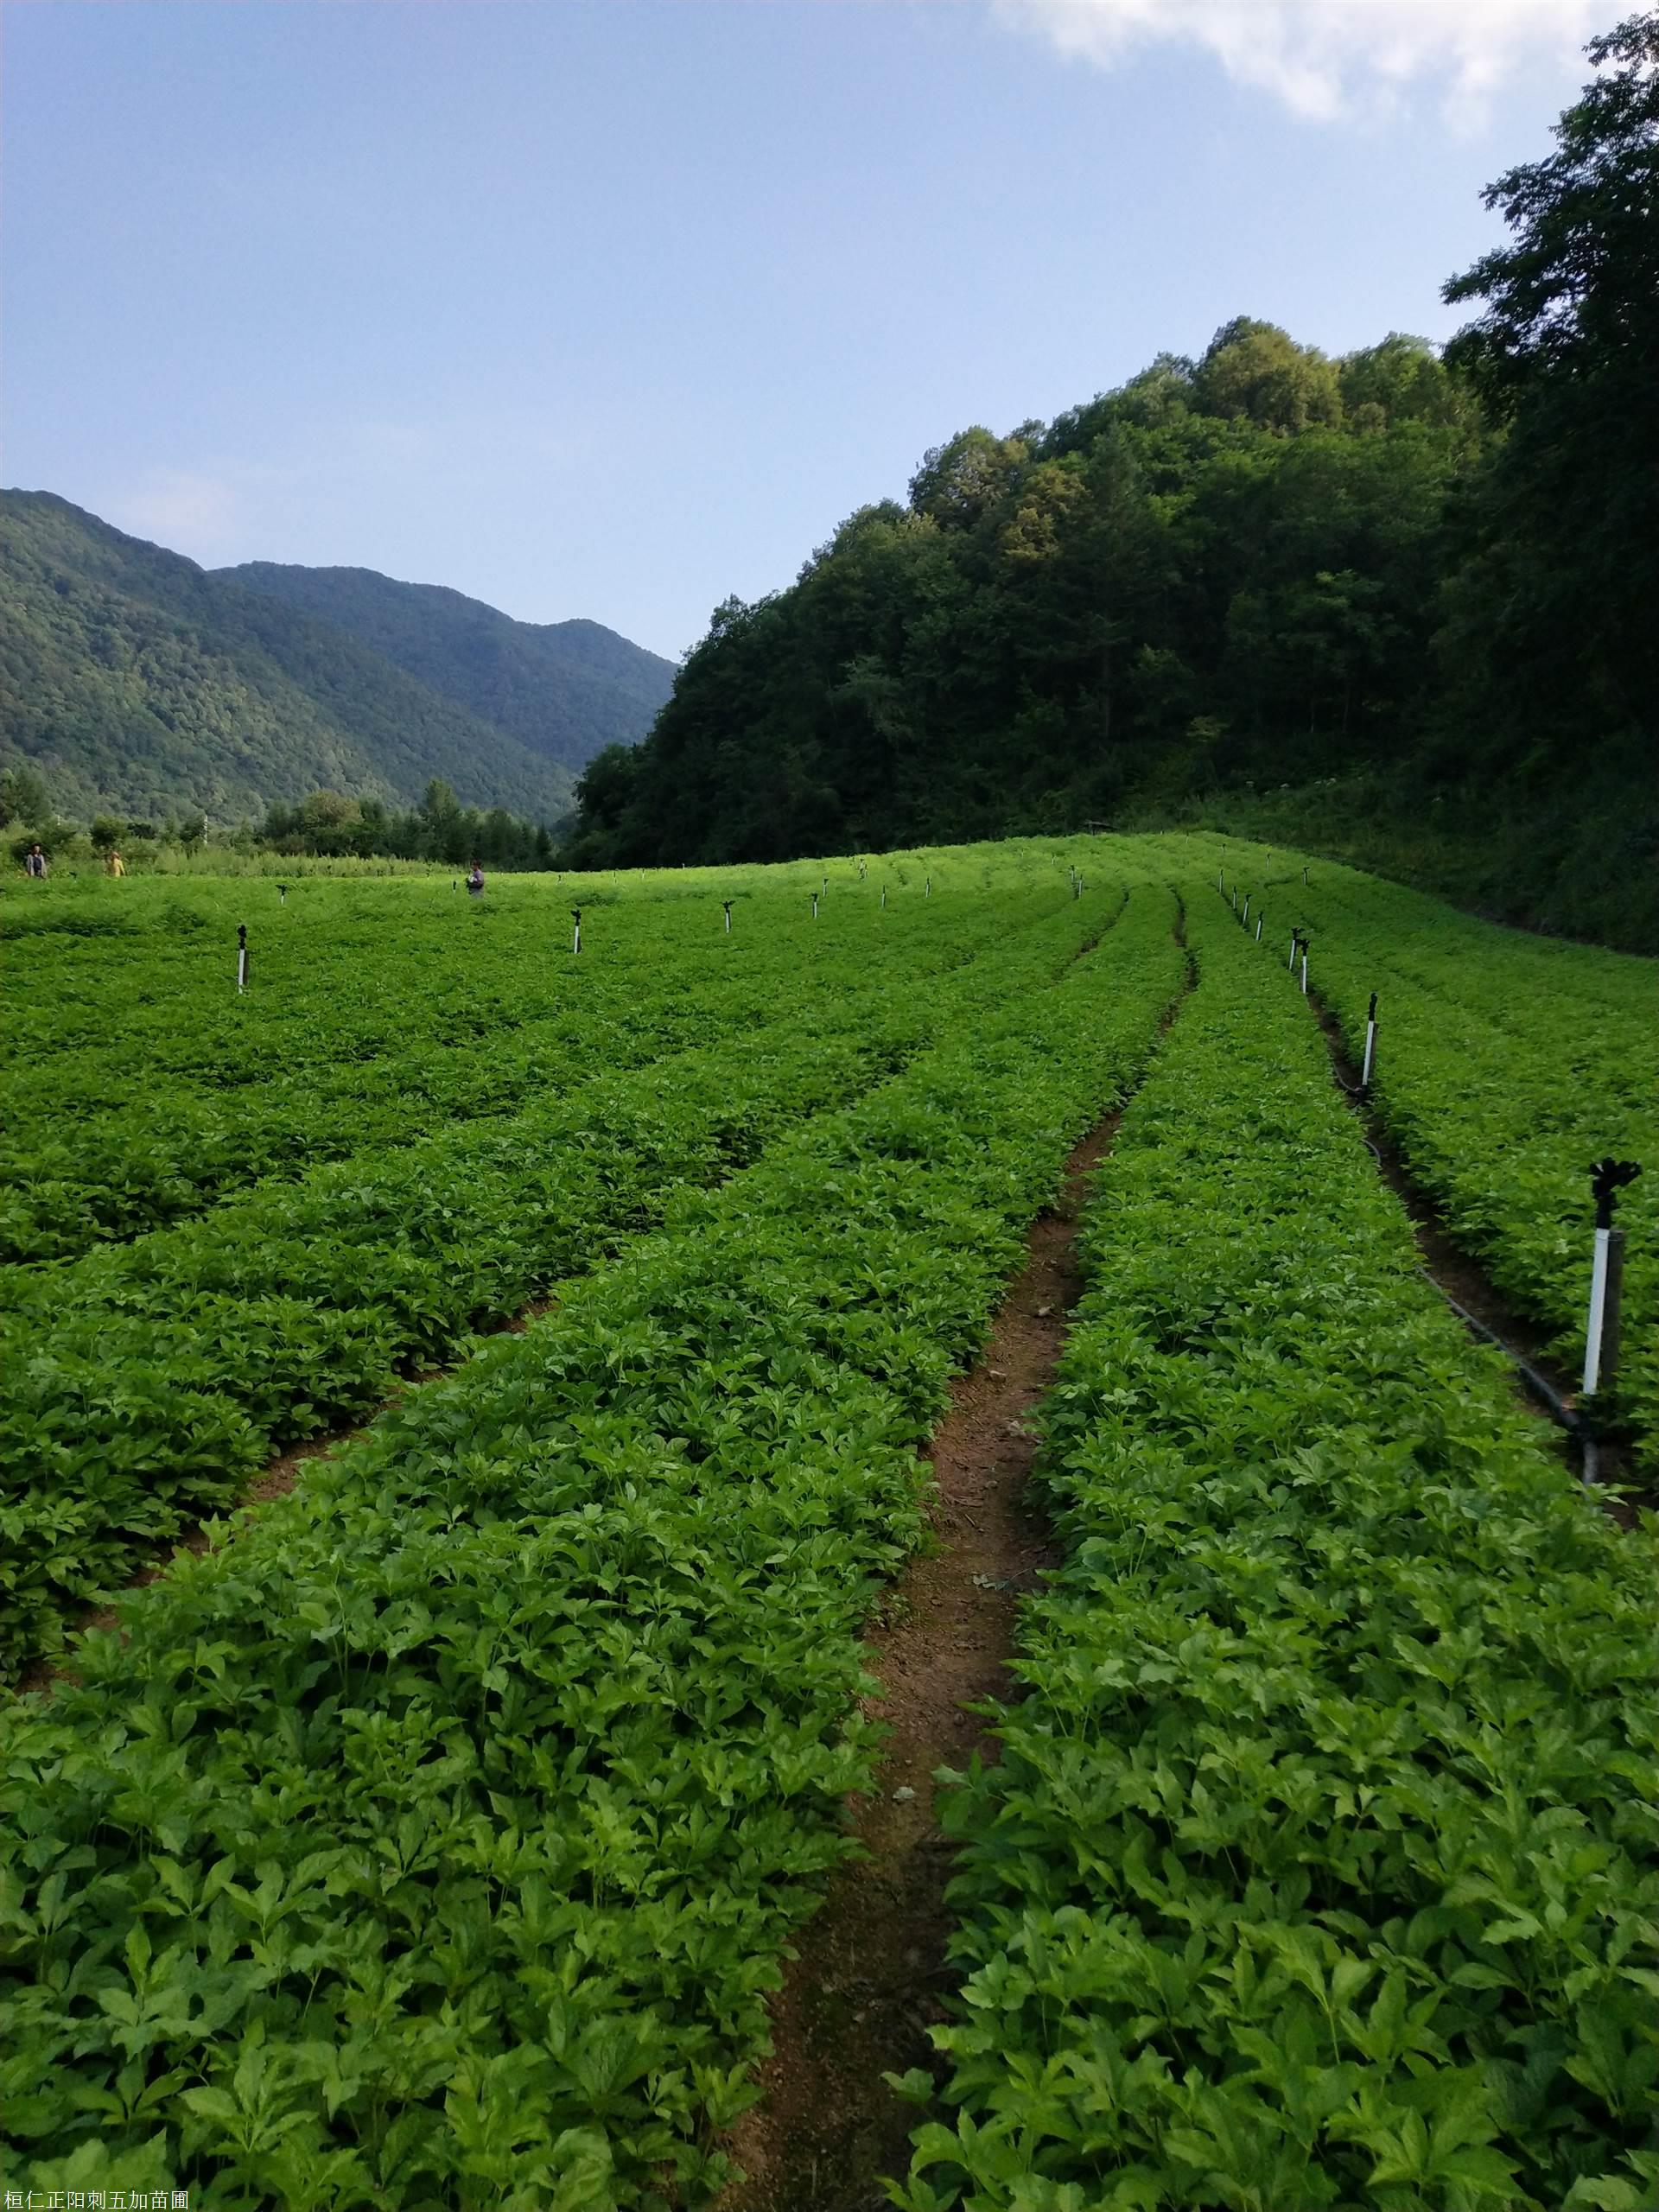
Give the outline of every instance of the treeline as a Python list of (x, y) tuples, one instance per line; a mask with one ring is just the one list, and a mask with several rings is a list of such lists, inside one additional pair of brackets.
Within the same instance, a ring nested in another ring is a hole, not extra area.
[(517, 817), (501, 807), (486, 811), (461, 805), (452, 788), (441, 779), (432, 779), (418, 808), (402, 813), (372, 799), (357, 800), (331, 791), (316, 791), (290, 809), (273, 804), (257, 836), (261, 846), (282, 853), (429, 860), (460, 866), (475, 860), (498, 868), (531, 870), (555, 866), (555, 842), (547, 825)]
[(1474, 399), (1426, 346), (1402, 338), (1336, 363), (1263, 323), (1229, 324), (1198, 363), (1165, 357), (1118, 392), (1004, 437), (971, 428), (926, 454), (905, 501), (862, 507), (810, 559), (792, 588), (751, 605), (728, 601), (689, 659), (646, 746), (599, 755), (580, 785), (582, 853), (604, 861), (773, 860), (802, 852), (1055, 830), (1242, 775), (1277, 781), (1374, 757), (1420, 707), (1438, 601), (1447, 490), (1471, 465), (1483, 435)]
[(15, 861), (38, 842), (49, 861), (88, 862), (118, 851), (126, 865), (142, 869), (168, 850), (193, 855), (207, 850), (327, 858), (401, 859), (464, 866), (473, 861), (509, 871), (552, 868), (556, 863), (556, 842), (547, 824), (526, 820), (499, 808), (485, 810), (461, 805), (448, 784), (434, 778), (417, 807), (406, 812), (323, 789), (292, 805), (272, 804), (263, 821), (213, 829), (200, 813), (143, 820), (101, 812), (86, 823), (60, 816), (49, 803), (47, 785), (35, 770), (13, 768), (0, 772), (0, 837)]
[[(1600, 73), (1558, 126), (1556, 154), (1501, 178), (1487, 194), (1516, 237), (1446, 289), (1482, 310), (1444, 355), (1400, 334), (1336, 360), (1249, 318), (1226, 324), (1199, 359), (1163, 356), (1120, 390), (1002, 436), (974, 426), (925, 454), (906, 498), (860, 508), (779, 594), (719, 607), (645, 746), (607, 749), (587, 770), (568, 862), (592, 866), (746, 859), (1179, 817), (1224, 795), (1238, 803), (1359, 787), (1402, 824), (1430, 810), (1555, 887), (1556, 919), (1629, 933), (1629, 884), (1650, 857), (1656, 815), (1649, 771), (1659, 690), (1659, 428), (1651, 363), (1659, 351), (1659, 19), (1647, 14), (1590, 48)], [(1607, 902), (1609, 859), (1626, 882)]]

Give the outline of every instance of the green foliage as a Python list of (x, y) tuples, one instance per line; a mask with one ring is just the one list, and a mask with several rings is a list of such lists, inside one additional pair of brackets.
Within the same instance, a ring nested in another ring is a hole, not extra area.
[(44, 779), (32, 768), (15, 764), (0, 770), (0, 827), (20, 823), (26, 825), (47, 819), (50, 810), (50, 801)]
[(371, 570), (252, 563), (213, 573), (346, 630), (435, 692), (445, 696), (537, 754), (574, 772), (608, 745), (632, 743), (644, 735), (672, 686), (673, 665), (597, 623), (578, 620), (545, 626), (520, 622), (448, 588), (400, 583)]
[[(1333, 365), (1265, 324), (1229, 324), (1198, 366), (1173, 361), (1088, 407), (1002, 440), (976, 427), (925, 455), (905, 505), (862, 508), (808, 562), (793, 588), (751, 607), (727, 602), (685, 664), (650, 739), (632, 757), (607, 755), (583, 785), (572, 863), (781, 857), (804, 850), (1050, 830), (1248, 777), (1305, 776), (1310, 766), (1385, 759), (1420, 707), (1439, 608), (1445, 501), (1475, 447), (1474, 414), (1428, 351), (1402, 339)], [(1213, 734), (1200, 750), (1190, 741), (1199, 720)], [(1344, 378), (1356, 393), (1353, 421), (1344, 417)]]
[(432, 773), (448, 774), (469, 801), (513, 805), (528, 814), (556, 818), (570, 791), (568, 772), (413, 678), (352, 635), (117, 531), (50, 494), (8, 491), (0, 500), (0, 754), (9, 771), (46, 785), (58, 805), (165, 817), (182, 807), (230, 821), (323, 786), (410, 804)]
[(1240, 2212), (1497, 2212), (1649, 2202), (1658, 2171), (1649, 2143), (1656, 2084), (1652, 1949), (1659, 1900), (1651, 1535), (1623, 1535), (1541, 1444), (1492, 1354), (1473, 1344), (1417, 1272), (1409, 1229), (1331, 1083), (1322, 1041), (1280, 957), (1236, 930), (1211, 880), (1187, 906), (1199, 985), (1123, 1122), (1084, 1228), (1090, 1287), (1046, 1409), (1042, 1471), (1065, 1562), (1023, 1615), (1017, 1700), (1000, 1712), (1001, 1764), (957, 1777), (944, 1818), (965, 1851), (953, 1890), (963, 1982), (953, 2023), (937, 2031), (952, 2119), (919, 2130), (912, 2177), (892, 2197), (913, 2212), (1230, 2206)]
[[(1313, 349), (1299, 346), (1275, 326), (1239, 317), (1218, 331), (1193, 377), (1193, 397), (1198, 412), (1224, 419), (1243, 419), (1263, 429), (1282, 435), (1295, 435), (1316, 425), (1337, 426), (1344, 414), (1338, 367)], [(1369, 395), (1375, 404), (1380, 395), (1375, 389)]]
[[(1196, 821), (1236, 836), (1351, 863), (1447, 898), (1484, 917), (1642, 953), (1659, 952), (1659, 871), (1653, 867), (1659, 799), (1648, 800), (1618, 758), (1588, 758), (1572, 796), (1544, 811), (1518, 779), (1484, 792), (1428, 789), (1416, 768), (1363, 772), (1296, 791), (1213, 794), (1201, 804), (1185, 804), (1173, 789), (1158, 818)], [(1469, 809), (1478, 807), (1478, 835), (1471, 835)]]
[(1449, 594), (1446, 661), (1451, 680), (1446, 721), (1486, 782), (1498, 771), (1535, 789), (1541, 780), (1572, 787), (1586, 772), (1615, 772), (1643, 827), (1643, 869), (1650, 871), (1659, 823), (1649, 766), (1659, 733), (1659, 646), (1650, 610), (1659, 601), (1659, 400), (1651, 368), (1659, 343), (1659, 13), (1644, 12), (1589, 46), (1599, 73), (1555, 126), (1556, 152), (1503, 175), (1484, 195), (1514, 235), (1446, 289), (1448, 301), (1481, 302), (1478, 315), (1454, 340), (1448, 354), (1508, 431), (1475, 482), (1461, 524), (1468, 553)]
[[(46, 1004), (80, 981), (82, 1030), (12, 1071), (6, 1257), (60, 1264), (0, 1269), (0, 1351), (15, 1384), (0, 1421), (0, 1511), (8, 1541), (0, 1659), (10, 1669), (58, 1639), (65, 1608), (84, 1602), (192, 1519), (222, 1507), (257, 1459), (384, 1399), (404, 1369), (453, 1357), (474, 1329), (499, 1323), (661, 1218), (680, 1189), (721, 1180), (788, 1126), (888, 1076), (976, 1007), (1050, 973), (1113, 909), (1109, 893), (1074, 902), (1048, 862), (1040, 884), (945, 908), (916, 899), (887, 917), (868, 882), (814, 925), (794, 898), (726, 942), (714, 900), (612, 912), (574, 963), (560, 910), (531, 895), (499, 912), (457, 907), (447, 884), (351, 906), (339, 892), (271, 910), (253, 934), (254, 997), (229, 992), (231, 923), (213, 932), (201, 906), (149, 907), (162, 928), (133, 937), (134, 900), (117, 915), (130, 939), (92, 969), (75, 937), (30, 980)], [(125, 1006), (137, 973), (149, 976), (143, 1005)]]
[(1512, 1303), (1549, 1331), (1560, 1365), (1581, 1372), (1591, 1267), (1589, 1163), (1609, 1154), (1636, 1159), (1646, 1170), (1620, 1205), (1628, 1236), (1625, 1285), (1626, 1339), (1620, 1409), (1633, 1420), (1642, 1467), (1659, 1470), (1659, 1029), (1655, 1026), (1653, 963), (1593, 948), (1520, 936), (1447, 911), (1438, 900), (1339, 868), (1315, 868), (1306, 887), (1282, 857), (1217, 840), (1215, 849), (1230, 882), (1283, 879), (1264, 894), (1281, 938), (1294, 925), (1313, 933), (1313, 977), (1339, 1020), (1351, 1053), (1362, 1053), (1370, 994), (1378, 993), (1382, 1043), (1373, 1097), (1413, 1177), (1431, 1194), (1458, 1245), (1476, 1256)]
[[(87, 1637), (72, 1683), (13, 1709), (0, 1768), (0, 1974), (10, 2017), (0, 2083), (10, 2177), (141, 2152), (216, 2206), (626, 2207), (642, 2212), (706, 2202), (723, 2172), (710, 2133), (743, 2108), (787, 1937), (847, 1847), (842, 1809), (874, 1762), (860, 1630), (878, 1585), (924, 1530), (918, 1446), (939, 1413), (950, 1370), (970, 1357), (1070, 1143), (1132, 1084), (1182, 973), (1167, 892), (1133, 889), (1085, 916), (1052, 855), (1027, 871), (1027, 925), (963, 969), (946, 1037), (845, 1105), (784, 1127), (721, 1190), (682, 1187), (662, 1227), (562, 1293), (556, 1311), (391, 1410), (238, 1535), (121, 1602), (122, 1637)], [(899, 908), (845, 871), (816, 927), (842, 931), (825, 963), (850, 982)], [(909, 935), (964, 950), (979, 884), (936, 860), (929, 900), (910, 876)], [(664, 1090), (657, 1110), (671, 1133), (678, 1094)], [(1116, 914), (1097, 951), (1068, 957)], [(779, 918), (756, 896), (743, 921)]]
[[(1446, 356), (1401, 333), (1335, 361), (1246, 316), (1226, 323), (1198, 363), (1166, 354), (1120, 389), (1003, 438), (977, 424), (926, 453), (902, 505), (888, 500), (853, 514), (785, 592), (718, 608), (646, 743), (582, 786), (571, 865), (779, 858), (810, 850), (1249, 815), (1278, 808), (1305, 841), (1408, 866), (1432, 828), (1435, 852), (1415, 872), (1514, 916), (1659, 949), (1659, 802), (1649, 765), (1659, 740), (1659, 15), (1643, 14), (1590, 48), (1601, 73), (1561, 122), (1553, 158), (1512, 170), (1488, 193), (1516, 235), (1447, 289), (1485, 308)], [(1384, 801), (1350, 833), (1340, 793), (1382, 791)], [(1610, 836), (1630, 862), (1612, 871), (1597, 862)]]
[[(663, 2212), (709, 2201), (725, 2171), (717, 2136), (747, 2104), (785, 1946), (845, 1849), (844, 1798), (873, 1775), (862, 1630), (882, 1580), (925, 1535), (920, 1445), (976, 1346), (1070, 1143), (1140, 1078), (1084, 1230), (1090, 1290), (1046, 1414), (1045, 1471), (1066, 1563), (1027, 1613), (1003, 1764), (956, 1793), (964, 2000), (942, 2040), (952, 2072), (896, 2201), (931, 2212), (1232, 2205), (1249, 2211), (1636, 2212), (1651, 2193), (1654, 1631), (1642, 1547), (1597, 1514), (1429, 1289), (1277, 953), (1246, 942), (1211, 887), (1221, 866), (1315, 929), (1316, 970), (1346, 1019), (1373, 963), (1387, 962), (1382, 1102), (1398, 1131), (1440, 1130), (1443, 1188), (1516, 1253), (1609, 1102), (1641, 1114), (1642, 1070), (1618, 1088), (1648, 967), (1579, 948), (1513, 941), (1391, 887), (1205, 837), (1027, 844), (582, 883), (583, 954), (569, 952), (567, 890), (518, 877), (474, 905), (441, 880), (270, 883), (52, 881), (24, 894), (6, 1085), (22, 1259), (0, 1272), (7, 1376), (0, 1618), (13, 1663), (193, 1517), (226, 1514), (270, 1448), (372, 1408), (413, 1368), (461, 1358), (145, 1590), (72, 1649), (73, 1679), (8, 1706), (0, 1776), (0, 2161), (36, 2189), (187, 2184), (213, 2206)], [(1183, 980), (1169, 882), (1182, 884), (1199, 988), (1159, 1051), (1158, 1020)], [(1498, 1109), (1508, 1088), (1547, 1128), (1531, 1154)], [(249, 920), (254, 988), (237, 1001), (226, 954)], [(522, 1334), (473, 1333), (547, 1298)], [(1632, 1271), (1633, 1328), (1655, 1293)]]
[(310, 793), (295, 808), (270, 806), (257, 835), (249, 830), (248, 846), (285, 855), (367, 857), (383, 855), (444, 862), (453, 868), (467, 868), (474, 861), (489, 867), (518, 869), (550, 868), (553, 845), (546, 826), (517, 817), (502, 809), (461, 808), (451, 786), (435, 778), (429, 781), (420, 805), (408, 814), (393, 811), (374, 798), (355, 799), (329, 790)]
[[(892, 932), (862, 976), (832, 964), (814, 989), (798, 983), (801, 925), (771, 931), (771, 947), (715, 945), (707, 910), (678, 915), (672, 937), (612, 928), (563, 993), (576, 997), (564, 1014), (525, 1025), (492, 1013), (481, 964), (504, 982), (524, 953), (524, 932), (469, 948), (469, 1029), (486, 1023), (490, 1062), (478, 1067), (478, 1046), (442, 1048), (454, 1004), (421, 999), (396, 1055), (327, 1074), (327, 1060), (368, 1044), (322, 1010), (363, 962), (361, 944), (308, 960), (315, 1031), (283, 1021), (290, 1075), (245, 1094), (237, 1061), (264, 1058), (264, 1038), (226, 1038), (226, 1056), (172, 1095), (149, 1085), (71, 1145), (30, 1135), (53, 1128), (51, 1097), (83, 1082), (90, 1055), (67, 1052), (42, 1098), (16, 1086), (24, 1109), (16, 1255), (71, 1251), (90, 1234), (134, 1238), (67, 1269), (9, 1269), (0, 1339), (14, 1386), (0, 1424), (0, 1495), (9, 1540), (0, 1659), (12, 1666), (58, 1641), (63, 1607), (87, 1600), (185, 1522), (220, 1508), (267, 1451), (375, 1407), (405, 1365), (429, 1365), (658, 1220), (679, 1190), (726, 1177), (789, 1124), (889, 1075), (1012, 973), (990, 949), (1013, 926), (1023, 974), (1066, 955), (1100, 914), (1047, 888), (1037, 906), (1058, 911), (1033, 930), (1029, 900), (976, 901), (961, 926)], [(213, 1037), (225, 982), (197, 952), (197, 1051)], [(281, 1001), (296, 980), (296, 956), (260, 947), (259, 989)], [(373, 949), (391, 992), (421, 957), (412, 932)], [(161, 1021), (128, 1027), (128, 1048), (151, 1052), (181, 1010), (176, 999)], [(153, 1220), (198, 1217), (162, 1233)]]

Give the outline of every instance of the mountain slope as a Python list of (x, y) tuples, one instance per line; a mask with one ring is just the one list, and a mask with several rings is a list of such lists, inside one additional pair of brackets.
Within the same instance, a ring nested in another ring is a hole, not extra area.
[(595, 622), (576, 620), (550, 625), (525, 624), (448, 588), (402, 582), (365, 569), (293, 566), (261, 562), (214, 573), (341, 626), (432, 689), (490, 721), (539, 754), (576, 772), (607, 745), (643, 739), (671, 689), (675, 666)]
[(1238, 317), (1197, 362), (1164, 357), (1119, 390), (1003, 437), (974, 425), (925, 454), (906, 496), (859, 508), (804, 565), (794, 583), (749, 606), (728, 600), (686, 662), (646, 744), (594, 777), (575, 851), (594, 865), (724, 861), (1030, 833), (1180, 804), (1219, 787), (1286, 785), (1397, 760), (1418, 724), (1440, 601), (1448, 493), (1476, 469), (1483, 432), (1474, 405), (1425, 343), (1395, 336), (1336, 362), (1274, 327)]
[(46, 777), (55, 804), (82, 814), (105, 806), (142, 816), (194, 807), (220, 821), (258, 814), (272, 800), (293, 801), (320, 786), (410, 804), (434, 775), (450, 782), (463, 802), (551, 818), (569, 804), (569, 772), (416, 680), (355, 637), (111, 526), (49, 493), (0, 493), (0, 760), (27, 760)]

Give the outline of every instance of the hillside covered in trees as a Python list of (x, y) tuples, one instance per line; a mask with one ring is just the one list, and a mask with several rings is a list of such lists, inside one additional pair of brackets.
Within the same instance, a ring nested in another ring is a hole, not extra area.
[(971, 428), (926, 454), (905, 500), (861, 508), (810, 557), (792, 588), (753, 605), (728, 601), (692, 654), (651, 745), (633, 760), (608, 756), (583, 785), (588, 820), (611, 828), (629, 860), (747, 857), (1052, 828), (1200, 787), (1211, 774), (1288, 779), (1376, 757), (1417, 703), (1436, 613), (1447, 492), (1470, 467), (1482, 436), (1474, 402), (1427, 348), (1401, 339), (1334, 364), (1262, 323), (1230, 324), (1198, 364), (1164, 358), (1121, 391), (1004, 436)]
[(1400, 334), (1336, 360), (1248, 317), (1225, 324), (1199, 359), (1163, 356), (1126, 385), (1048, 422), (963, 431), (925, 454), (906, 497), (859, 508), (779, 594), (719, 607), (646, 745), (601, 753), (582, 779), (577, 865), (752, 859), (1231, 810), (1316, 839), (1359, 814), (1380, 841), (1422, 840), (1429, 874), (1454, 850), (1468, 861), (1459, 891), (1520, 915), (1633, 943), (1659, 938), (1651, 873), (1656, 811), (1651, 772), (1659, 689), (1659, 440), (1651, 364), (1659, 355), (1659, 16), (1645, 16), (1589, 49), (1603, 71), (1559, 125), (1554, 156), (1504, 176), (1488, 193), (1516, 238), (1446, 289), (1481, 310), (1445, 355)]
[(402, 582), (365, 569), (253, 563), (212, 573), (340, 626), (431, 689), (499, 728), (533, 752), (571, 771), (580, 771), (604, 746), (642, 738), (671, 690), (675, 665), (595, 622), (578, 619), (546, 626), (521, 622), (448, 588)]
[[(638, 735), (649, 725), (651, 707), (641, 700), (660, 664), (596, 625), (569, 625), (579, 635), (537, 672), (527, 658), (512, 712), (499, 719), (416, 673), (340, 624), (121, 531), (49, 493), (0, 493), (0, 766), (33, 777), (59, 812), (152, 817), (197, 810), (220, 823), (254, 817), (322, 790), (385, 806), (418, 803), (435, 777), (452, 786), (461, 804), (555, 821), (569, 806), (573, 770), (619, 729)], [(542, 685), (542, 743), (517, 734), (533, 721), (536, 683)]]

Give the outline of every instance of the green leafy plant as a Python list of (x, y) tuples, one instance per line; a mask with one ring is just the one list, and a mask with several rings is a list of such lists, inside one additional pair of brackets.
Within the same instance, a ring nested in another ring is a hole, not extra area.
[(0, 1770), (0, 1998), (6, 2010), (0, 2101), (13, 2166), (161, 2139), (172, 2175), (224, 2207), (513, 2203), (655, 2209), (705, 2200), (727, 2168), (714, 2137), (743, 2105), (788, 1937), (846, 1850), (845, 1795), (868, 1783), (879, 1733), (861, 1715), (864, 1619), (925, 1522), (921, 1445), (942, 1409), (951, 1370), (976, 1351), (1031, 1217), (1053, 1193), (1069, 1145), (1133, 1084), (1185, 972), (1168, 892), (1143, 888), (1080, 918), (1062, 882), (1047, 918), (962, 976), (939, 1041), (842, 1104), (792, 1121), (717, 1188), (682, 1179), (662, 1225), (563, 1289), (556, 1310), (407, 1397), (243, 1529), (120, 1603), (120, 1633), (83, 1639), (74, 1682), (13, 1707)]
[(1646, 2136), (1658, 2071), (1652, 1949), (1659, 1910), (1652, 1524), (1624, 1534), (1581, 1490), (1513, 1395), (1499, 1357), (1472, 1343), (1418, 1273), (1408, 1226), (1331, 1081), (1323, 1043), (1299, 990), (1233, 923), (1211, 881), (1187, 909), (1200, 983), (1121, 1128), (1083, 1230), (1090, 1284), (1046, 1408), (1042, 1475), (1066, 1560), (1022, 1617), (1018, 1700), (998, 1714), (1001, 1764), (954, 1777), (944, 1820), (963, 1847), (954, 1951), (963, 1977), (955, 2020), (936, 2032), (950, 2121), (925, 2125), (894, 2202), (915, 2212), (1098, 2206), (1541, 2212), (1562, 2204), (1635, 2204), (1655, 2175)]

